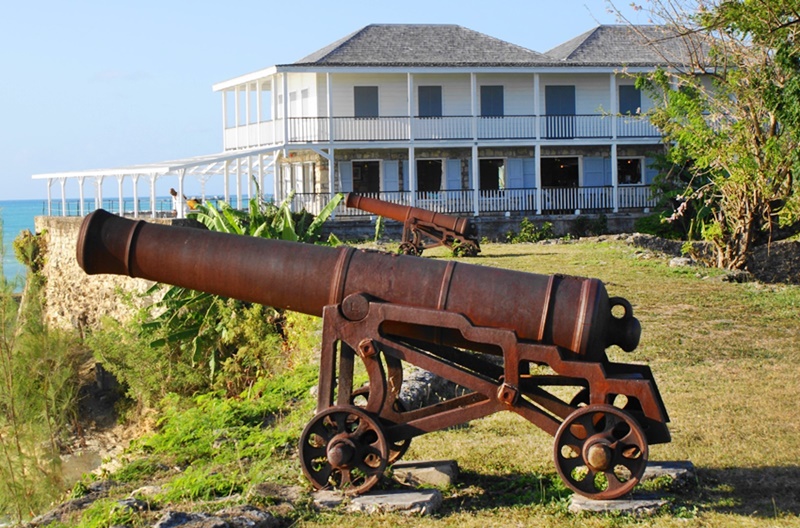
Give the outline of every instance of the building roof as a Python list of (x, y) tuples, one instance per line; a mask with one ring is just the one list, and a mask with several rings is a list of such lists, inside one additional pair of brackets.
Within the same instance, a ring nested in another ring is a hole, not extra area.
[(699, 40), (690, 36), (683, 36), (664, 26), (648, 25), (631, 26), (625, 25), (600, 25), (546, 52), (546, 56), (556, 60), (563, 64), (590, 66), (658, 66), (691, 64), (692, 53), (698, 49)]
[(371, 24), (297, 61), (292, 65), (327, 66), (520, 66), (545, 64), (553, 60), (537, 52), (457, 25), (433, 24)]

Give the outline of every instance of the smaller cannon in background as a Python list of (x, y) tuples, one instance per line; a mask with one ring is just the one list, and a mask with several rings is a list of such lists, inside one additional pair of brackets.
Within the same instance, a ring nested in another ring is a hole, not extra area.
[(473, 221), (468, 218), (452, 216), (431, 211), (425, 209), (401, 205), (348, 192), (345, 202), (347, 207), (358, 209), (376, 214), (383, 217), (403, 222), (403, 230), (400, 248), (400, 252), (411, 255), (421, 255), (424, 250), (439, 246), (445, 246), (451, 249), (454, 254), (464, 256), (476, 256), (480, 251), (476, 227)]
[[(668, 417), (649, 366), (611, 362), (605, 352), (613, 345), (630, 352), (638, 346), (641, 328), (627, 300), (610, 296), (599, 279), (527, 273), (439, 259), (426, 259), (344, 247), (335, 248), (132, 221), (98, 209), (83, 220), (77, 246), (77, 262), (87, 274), (107, 273), (137, 277), (323, 317), (317, 411), (300, 436), (299, 456), (303, 471), (316, 488), (336, 487), (351, 493), (364, 493), (378, 483), (386, 468), (404, 454), (413, 438), (503, 411), (514, 412), (554, 437), (554, 463), (557, 471), (569, 488), (592, 499), (614, 499), (631, 491), (645, 472), (650, 444), (669, 442)], [(418, 409), (407, 409), (400, 397), (405, 364), (421, 367), (470, 391)], [(354, 386), (355, 361), (360, 361), (370, 381), (361, 387)], [(505, 450), (519, 450), (519, 445), (507, 444)]]

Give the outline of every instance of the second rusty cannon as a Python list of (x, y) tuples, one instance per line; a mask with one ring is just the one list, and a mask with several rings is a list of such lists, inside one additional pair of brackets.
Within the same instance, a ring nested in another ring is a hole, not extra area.
[[(670, 442), (667, 414), (649, 367), (609, 361), (605, 349), (615, 345), (628, 352), (637, 348), (641, 329), (627, 300), (610, 297), (600, 280), (556, 275), (543, 275), (343, 247), (335, 248), (211, 232), (201, 229), (136, 222), (99, 210), (84, 218), (77, 246), (77, 261), (88, 274), (109, 273), (138, 277), (323, 317), (317, 411), (300, 436), (299, 456), (304, 474), (316, 488), (336, 487), (352, 493), (365, 493), (378, 482), (388, 465), (402, 457), (412, 438), (503, 411), (513, 411), (554, 437), (554, 467), (570, 489), (593, 499), (617, 498), (631, 491), (645, 472), (650, 444)], [(400, 397), (404, 363), (420, 367), (464, 387), (470, 392), (418, 409), (407, 409)], [(361, 360), (370, 381), (362, 387), (354, 387), (355, 359)]]
[(403, 223), (400, 251), (405, 254), (420, 255), (426, 249), (441, 246), (449, 247), (455, 255), (476, 256), (480, 251), (476, 225), (471, 219), (438, 213), (425, 209), (397, 204), (348, 192), (345, 201), (345, 206), (373, 213)]

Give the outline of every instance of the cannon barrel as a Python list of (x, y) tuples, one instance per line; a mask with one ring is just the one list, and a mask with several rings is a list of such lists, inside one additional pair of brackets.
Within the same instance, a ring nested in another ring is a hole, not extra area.
[[(519, 339), (556, 345), (592, 360), (603, 359), (605, 348), (615, 344), (628, 352), (638, 345), (641, 328), (627, 300), (616, 298), (610, 299), (602, 282), (596, 279), (537, 274), (341, 247), (337, 248), (213, 232), (196, 228), (168, 226), (126, 219), (98, 209), (83, 220), (77, 245), (77, 261), (86, 274), (109, 273), (141, 278), (313, 315), (321, 316), (325, 306), (339, 304), (349, 295), (360, 293), (380, 301), (422, 308), (460, 313), (475, 325), (514, 330)], [(614, 306), (623, 306), (624, 314), (619, 317), (611, 313)]]
[(369, 212), (404, 223), (411, 218), (430, 223), (468, 236), (475, 236), (475, 224), (468, 218), (448, 215), (414, 207), (401, 205), (348, 192), (345, 201), (346, 206)]

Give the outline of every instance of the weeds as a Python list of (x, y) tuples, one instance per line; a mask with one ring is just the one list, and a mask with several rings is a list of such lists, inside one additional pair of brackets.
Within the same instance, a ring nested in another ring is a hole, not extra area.
[[(48, 328), (43, 321), (41, 291), (43, 281), (36, 271), (30, 273), (22, 299), (15, 300), (0, 268), (0, 512), (19, 520), (26, 518), (52, 501), (63, 489), (59, 456), (67, 428), (75, 419), (75, 409), (77, 401), (77, 369), (80, 352), (74, 340), (68, 335)], [(33, 255), (37, 244), (27, 244)]]

